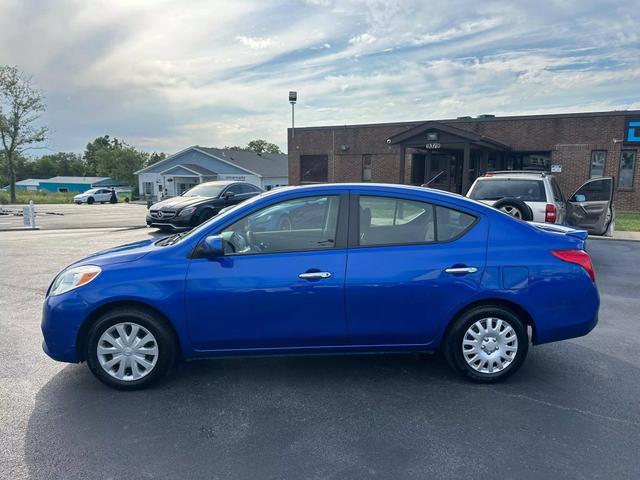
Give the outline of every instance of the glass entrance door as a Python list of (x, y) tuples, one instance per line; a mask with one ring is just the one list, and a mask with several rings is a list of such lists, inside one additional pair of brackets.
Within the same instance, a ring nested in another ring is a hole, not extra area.
[(431, 152), (431, 165), (430, 172), (432, 181), (429, 183), (429, 187), (457, 193), (461, 193), (462, 174), (462, 154), (455, 151), (450, 151), (446, 152)]

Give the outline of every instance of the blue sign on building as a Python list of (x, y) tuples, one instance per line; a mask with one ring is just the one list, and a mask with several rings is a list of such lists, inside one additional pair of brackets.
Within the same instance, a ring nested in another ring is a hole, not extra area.
[(637, 117), (633, 118), (627, 118), (625, 132), (625, 143), (636, 143), (640, 144), (640, 118)]

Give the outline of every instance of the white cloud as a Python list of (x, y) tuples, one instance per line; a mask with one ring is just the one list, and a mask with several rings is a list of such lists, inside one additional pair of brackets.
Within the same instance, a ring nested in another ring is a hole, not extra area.
[(260, 50), (265, 49), (279, 45), (280, 43), (277, 38), (261, 37), (257, 37), (237, 36), (236, 39), (241, 43), (246, 46), (252, 49), (256, 49)]
[(289, 89), (299, 91), (297, 123), (306, 125), (426, 119), (481, 113), (511, 114), (637, 107), (640, 101), (639, 13), (633, 0), (533, 3), (460, 0), (309, 0), (302, 2), (249, 0), (238, 2), (211, 2), (207, 0), (114, 0), (108, 4), (91, 0), (63, 0), (45, 3), (34, 0), (0, 0), (0, 44), (12, 47), (0, 49), (0, 63), (16, 64), (32, 75), (47, 96), (49, 107), (45, 120), (55, 133), (52, 142), (55, 148), (79, 150), (93, 137), (110, 132), (150, 150), (176, 151), (191, 143), (209, 145), (242, 144), (255, 137), (264, 137), (285, 147), (290, 110), (286, 98)]

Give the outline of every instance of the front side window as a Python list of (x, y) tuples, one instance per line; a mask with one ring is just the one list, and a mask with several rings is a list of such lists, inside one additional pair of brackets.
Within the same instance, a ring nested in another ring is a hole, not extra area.
[(604, 176), (605, 166), (606, 162), (607, 152), (603, 150), (595, 150), (591, 152), (590, 174), (590, 178), (596, 178)]
[(469, 197), (475, 200), (498, 200), (506, 197), (519, 199), (523, 201), (540, 202), (546, 202), (546, 195), (544, 185), (541, 180), (518, 179), (512, 178), (495, 178), (495, 177), (477, 181), (471, 193), (469, 193)]
[(619, 174), (618, 189), (625, 190), (631, 190), (633, 187), (633, 183), (635, 170), (636, 154), (636, 150), (622, 150), (620, 158)]
[(359, 246), (379, 246), (386, 245), (432, 243), (438, 241), (449, 241), (463, 234), (475, 222), (475, 217), (459, 211), (423, 202), (387, 197), (361, 196), (359, 200)]
[(581, 186), (571, 199), (572, 202), (599, 202), (611, 200), (612, 180), (610, 177), (601, 179), (590, 181)]
[(300, 160), (301, 167), (300, 178), (301, 182), (317, 183), (328, 182), (328, 155), (301, 155)]
[(285, 201), (265, 208), (251, 214), (236, 222), (219, 233), (225, 241), (226, 253), (230, 255), (237, 254), (251, 254), (315, 250), (333, 248), (335, 244), (339, 205), (339, 196), (314, 196)]

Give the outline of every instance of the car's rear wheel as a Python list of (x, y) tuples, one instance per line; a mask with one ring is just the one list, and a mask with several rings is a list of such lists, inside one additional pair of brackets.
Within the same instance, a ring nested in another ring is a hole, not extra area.
[(485, 305), (470, 309), (457, 318), (451, 328), (445, 340), (444, 351), (446, 359), (452, 368), (474, 381), (488, 383), (504, 379), (518, 370), (526, 358), (529, 341), (526, 324), (514, 311), (499, 305)]
[(169, 372), (177, 356), (176, 340), (172, 331), (165, 321), (148, 311), (134, 308), (119, 308), (105, 314), (97, 320), (88, 333), (85, 352), (88, 365), (94, 375), (101, 381), (111, 387), (126, 390), (146, 388), (159, 380)]
[(95, 201), (96, 200), (92, 197), (90, 197), (87, 199), (87, 203), (90, 205), (94, 203)]

